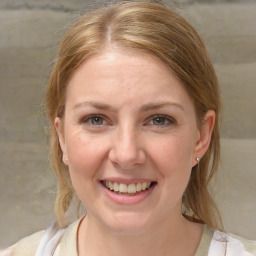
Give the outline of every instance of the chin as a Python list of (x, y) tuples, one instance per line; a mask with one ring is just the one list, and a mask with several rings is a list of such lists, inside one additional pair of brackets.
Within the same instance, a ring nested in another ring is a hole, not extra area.
[(132, 225), (125, 223), (120, 223), (120, 224), (110, 227), (110, 230), (114, 233), (119, 233), (117, 234), (125, 236), (132, 235), (139, 235), (143, 233), (146, 229), (146, 227), (139, 224), (135, 226), (133, 222)]
[(128, 235), (132, 234), (134, 235), (143, 233), (148, 227), (149, 229), (150, 224), (146, 217), (145, 216), (143, 217), (137, 214), (133, 213), (127, 214), (129, 213), (121, 213), (123, 214), (113, 215), (112, 219), (106, 220), (104, 221), (105, 227), (106, 227), (113, 232), (122, 235)]

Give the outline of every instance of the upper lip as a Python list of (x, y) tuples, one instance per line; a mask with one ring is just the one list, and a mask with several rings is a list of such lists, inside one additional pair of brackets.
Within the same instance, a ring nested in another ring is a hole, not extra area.
[(138, 179), (139, 178), (135, 179), (133, 178), (131, 179), (114, 177), (112, 178), (107, 178), (99, 180), (102, 182), (105, 181), (109, 181), (118, 183), (127, 184), (127, 185), (130, 184), (134, 184), (146, 182), (156, 182), (155, 180), (151, 179), (144, 178)]

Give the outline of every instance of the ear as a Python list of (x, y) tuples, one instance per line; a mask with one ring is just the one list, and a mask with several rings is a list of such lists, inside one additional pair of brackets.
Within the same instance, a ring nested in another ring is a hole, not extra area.
[(66, 148), (65, 139), (63, 132), (63, 128), (61, 124), (61, 119), (58, 117), (56, 117), (54, 123), (55, 128), (57, 133), (59, 142), (63, 155), (63, 161), (65, 165), (68, 165), (68, 157)]
[(200, 160), (203, 157), (207, 150), (209, 146), (211, 141), (211, 137), (215, 122), (215, 111), (211, 110), (207, 111), (204, 117), (202, 125), (200, 130), (199, 131), (199, 137), (194, 149), (194, 155), (193, 166), (194, 166), (199, 162), (195, 161), (198, 156)]

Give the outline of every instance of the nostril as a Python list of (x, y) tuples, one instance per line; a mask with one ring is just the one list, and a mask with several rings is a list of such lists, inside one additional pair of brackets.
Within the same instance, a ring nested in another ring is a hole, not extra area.
[(115, 148), (116, 149), (112, 149), (109, 153), (109, 159), (115, 166), (119, 166), (122, 169), (131, 169), (138, 165), (144, 164), (146, 160), (146, 156), (144, 152), (142, 150), (138, 149), (129, 150), (129, 149), (124, 150)]

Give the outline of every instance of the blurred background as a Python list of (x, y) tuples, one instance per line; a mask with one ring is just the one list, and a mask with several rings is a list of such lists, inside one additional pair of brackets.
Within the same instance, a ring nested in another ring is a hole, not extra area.
[[(83, 0), (0, 0), (0, 204), (1, 208), (0, 223), (0, 248), (8, 246), (23, 237), (48, 226), (54, 221), (53, 210), (55, 191), (55, 179), (50, 170), (47, 156), (48, 152), (45, 131), (46, 124), (41, 108), (46, 86), (58, 44), (68, 25), (84, 11), (95, 6), (95, 1)], [(220, 81), (224, 106), (223, 115), (222, 140), (222, 162), (216, 198), (222, 213), (226, 230), (247, 238), (256, 239), (256, 115), (256, 0), (250, 0), (170, 0), (164, 2), (173, 6), (189, 21), (194, 25), (204, 39), (208, 48)]]

